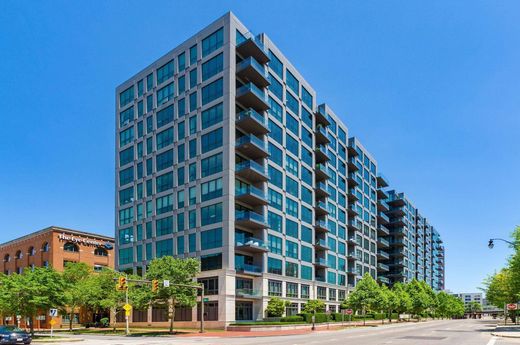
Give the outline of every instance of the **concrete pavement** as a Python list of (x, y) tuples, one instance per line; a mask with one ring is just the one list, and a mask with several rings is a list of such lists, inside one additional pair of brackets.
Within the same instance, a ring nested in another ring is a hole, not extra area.
[[(386, 345), (390, 344), (401, 345), (497, 345), (520, 344), (520, 339), (513, 339), (497, 337), (491, 335), (496, 325), (496, 320), (458, 320), (434, 321), (419, 323), (404, 323), (377, 327), (349, 329), (329, 331), (320, 331), (306, 334), (269, 337), (234, 337), (230, 338), (214, 337), (132, 337), (81, 335), (86, 340), (80, 344), (89, 345), (93, 344), (112, 345), (160, 345), (164, 344), (201, 345), (241, 345), (245, 344), (258, 345), (327, 345), (351, 343), (357, 345)], [(75, 345), (79, 343), (69, 343)]]

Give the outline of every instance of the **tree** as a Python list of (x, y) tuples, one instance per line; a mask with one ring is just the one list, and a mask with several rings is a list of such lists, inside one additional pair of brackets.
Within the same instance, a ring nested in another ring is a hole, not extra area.
[[(182, 305), (192, 307), (196, 305), (197, 290), (195, 287), (201, 286), (194, 281), (196, 274), (200, 272), (200, 261), (191, 258), (187, 259), (180, 259), (169, 256), (165, 256), (151, 261), (146, 273), (146, 278), (149, 280), (157, 279), (161, 282), (168, 279), (171, 283), (169, 287), (160, 286), (157, 292), (151, 296), (151, 302), (166, 304), (168, 305), (170, 325), (169, 330), (173, 335), (173, 327), (176, 305)], [(143, 300), (146, 300), (147, 295), (143, 290)], [(186, 285), (180, 286), (176, 284)]]
[(306, 313), (310, 313), (312, 314), (325, 311), (325, 304), (322, 300), (318, 300), (314, 299), (316, 300), (308, 300), (304, 307), (304, 312)]
[(482, 307), (481, 303), (474, 301), (470, 301), (465, 307), (465, 312), (468, 313), (472, 314), (477, 313), (482, 311)]
[(69, 315), (69, 330), (72, 331), (73, 320), (74, 318), (74, 313), (76, 309), (87, 305), (91, 296), (91, 291), (89, 291), (92, 286), (93, 285), (88, 283), (92, 276), (92, 270), (86, 263), (75, 263), (71, 262), (66, 264), (63, 274), (63, 278), (65, 283), (64, 299), (65, 305), (65, 310)]
[(392, 321), (392, 313), (398, 309), (399, 307), (399, 300), (396, 293), (385, 285), (381, 285), (381, 293), (383, 296), (382, 305), (382, 309), (386, 311), (388, 313), (388, 317), (390, 324)]
[(396, 299), (396, 304), (394, 310), (399, 314), (407, 313), (411, 312), (412, 306), (412, 301), (407, 291), (406, 286), (399, 282), (394, 284), (392, 291), (395, 295)]
[(7, 276), (2, 276), (0, 288), (0, 306), (4, 307), (4, 312), (20, 315), (29, 319), (30, 331), (34, 335), (34, 319), (38, 312), (46, 312), (51, 308), (59, 308), (64, 306), (64, 298), (65, 284), (60, 274), (51, 268), (35, 268), (31, 269), (27, 268), (20, 274), (14, 274)]
[(410, 311), (416, 316), (420, 319), (422, 313), (426, 311), (432, 302), (430, 297), (424, 289), (422, 284), (414, 278), (410, 283), (406, 284), (406, 289), (410, 297), (411, 301), (411, 307)]
[(362, 279), (358, 281), (354, 290), (354, 291), (349, 294), (344, 304), (346, 307), (351, 308), (357, 311), (361, 311), (364, 318), (364, 324), (366, 321), (366, 312), (380, 310), (382, 299), (381, 290), (379, 286), (369, 273), (365, 273)]
[(266, 309), (267, 316), (270, 317), (282, 317), (285, 312), (285, 308), (291, 303), (288, 301), (282, 300), (281, 298), (277, 297), (272, 297), (268, 302)]
[(437, 295), (431, 286), (429, 285), (424, 281), (419, 281), (419, 283), (422, 289), (427, 296), (427, 301), (428, 305), (426, 309), (432, 317), (435, 317), (436, 311), (437, 313), (438, 304)]

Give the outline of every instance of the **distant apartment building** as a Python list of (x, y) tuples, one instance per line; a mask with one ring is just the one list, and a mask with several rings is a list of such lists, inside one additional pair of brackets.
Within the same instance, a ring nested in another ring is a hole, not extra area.
[[(209, 326), (221, 326), (231, 322), (262, 319), (269, 297), (277, 296), (288, 300), (287, 315), (299, 313), (308, 299), (322, 299), (329, 310), (337, 311), (348, 292), (364, 273), (368, 273), (386, 283), (400, 280), (397, 266), (402, 258), (395, 253), (402, 242), (408, 243), (406, 280), (416, 276), (416, 266), (424, 268), (425, 262), (416, 263), (415, 224), (405, 236), (398, 234), (395, 208), (400, 204), (379, 185), (385, 179), (378, 174), (377, 162), (356, 138), (349, 136), (348, 128), (327, 104), (318, 103), (316, 92), (266, 34), (253, 35), (233, 14), (229, 12), (116, 88), (116, 217), (117, 269), (144, 275), (149, 260), (166, 255), (200, 258), (202, 271), (197, 279), (207, 287), (205, 309)], [(133, 311), (132, 322), (145, 324), (166, 322), (165, 312), (156, 306), (149, 310)], [(197, 308), (178, 310), (176, 320), (188, 324), (199, 319)], [(409, 207), (410, 218), (416, 209)]]
[[(16, 239), (0, 244), (0, 258), (3, 258), (2, 264), (4, 275), (19, 274), (24, 270), (36, 267), (51, 267), (62, 272), (67, 262), (78, 262), (87, 263), (95, 272), (107, 268), (114, 269), (114, 238), (93, 233), (53, 226), (42, 230), (34, 232)], [(36, 328), (48, 328), (50, 319), (47, 311), (42, 311), (35, 322)], [(78, 311), (75, 315), (73, 322), (78, 323), (92, 322), (93, 315)], [(2, 324), (16, 324), (15, 316), (3, 316)], [(62, 323), (68, 324), (68, 314), (64, 320), (61, 316), (56, 318), (57, 323), (55, 327), (60, 328)], [(21, 324), (25, 324), (25, 320), (21, 320)]]

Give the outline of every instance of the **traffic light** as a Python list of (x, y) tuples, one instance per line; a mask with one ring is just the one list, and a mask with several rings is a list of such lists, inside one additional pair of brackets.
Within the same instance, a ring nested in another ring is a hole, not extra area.
[(126, 290), (128, 286), (127, 285), (127, 281), (126, 277), (122, 276), (118, 278), (118, 282), (117, 289), (120, 290)]
[(152, 292), (155, 293), (157, 292), (159, 287), (159, 283), (158, 280), (154, 279), (153, 281), (152, 279)]

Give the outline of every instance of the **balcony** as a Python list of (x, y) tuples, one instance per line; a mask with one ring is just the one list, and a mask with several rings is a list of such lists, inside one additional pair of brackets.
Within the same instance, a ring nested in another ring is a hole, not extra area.
[(331, 124), (329, 118), (329, 117), (326, 111), (325, 106), (323, 103), (322, 105), (320, 105), (315, 113), (316, 122), (322, 125), (327, 126)]
[(361, 223), (357, 220), (354, 220), (350, 219), (347, 224), (349, 229), (356, 231), (361, 231), (362, 225), (361, 227)]
[(240, 201), (247, 204), (252, 206), (267, 205), (268, 203), (265, 191), (259, 188), (252, 186), (246, 186), (244, 187), (235, 189), (235, 200)]
[(382, 283), (387, 284), (387, 285), (390, 284), (390, 280), (386, 277), (382, 276), (378, 276), (377, 280)]
[(361, 259), (360, 255), (356, 254), (358, 253), (352, 252), (347, 254), (347, 259), (352, 261), (361, 260)]
[(380, 259), (389, 260), (390, 256), (387, 252), (380, 250), (378, 250), (377, 253), (378, 259)]
[(350, 236), (352, 237), (348, 237), (347, 240), (348, 243), (356, 246), (359, 245), (359, 244), (356, 237), (354, 236)]
[(377, 207), (378, 211), (382, 212), (386, 212), (389, 211), (389, 207), (385, 200), (379, 199), (377, 202)]
[(358, 186), (359, 184), (359, 183), (356, 178), (355, 174), (351, 173), (349, 173), (347, 177), (348, 184), (349, 188), (352, 187)]
[(321, 282), (326, 282), (326, 281), (325, 277), (321, 276), (315, 276), (315, 280)]
[(245, 289), (236, 289), (235, 291), (235, 295), (237, 298), (256, 299), (260, 299), (263, 297), (262, 292), (261, 290)]
[[(400, 250), (395, 250), (390, 253), (391, 256), (394, 257), (404, 257), (404, 253), (405, 254), (403, 249), (398, 249)], [(403, 261), (401, 260), (396, 260), (399, 261)], [(396, 263), (394, 260), (394, 264)]]
[(256, 135), (263, 135), (269, 133), (268, 124), (266, 117), (262, 114), (258, 113), (255, 109), (250, 108), (239, 112), (236, 116), (236, 126), (248, 133), (252, 133)]
[(390, 230), (384, 225), (382, 224), (378, 224), (378, 229), (377, 227), (378, 233), (378, 235), (388, 236), (390, 234)]
[(387, 248), (390, 246), (390, 242), (387, 240), (381, 237), (378, 237), (377, 242), (380, 247)]
[(359, 215), (357, 208), (354, 204), (350, 203), (349, 203), (347, 208), (347, 212), (350, 217), (360, 216)]
[(315, 245), (316, 249), (327, 250), (329, 250), (330, 249), (328, 245), (326, 240), (324, 239), (318, 239), (315, 243)]
[(390, 196), (388, 194), (385, 190), (381, 189), (378, 188), (377, 191), (377, 195), (378, 199), (386, 199)]
[(389, 193), (388, 197), (387, 202), (390, 206), (404, 206), (406, 203), (404, 199), (404, 194), (402, 193)]
[(270, 85), (268, 78), (268, 74), (265, 66), (259, 63), (253, 57), (249, 57), (239, 62), (236, 66), (236, 73), (239, 78), (246, 81), (255, 83), (258, 87), (266, 87)]
[(241, 226), (252, 229), (263, 229), (268, 227), (265, 216), (261, 214), (257, 213), (253, 211), (235, 211), (235, 225)]
[(321, 182), (317, 182), (315, 192), (317, 197), (321, 198), (323, 197), (327, 197), (331, 194), (328, 191), (326, 183)]
[(347, 197), (349, 202), (355, 202), (359, 200), (359, 199), (356, 193), (354, 188), (348, 190)]
[(235, 174), (252, 182), (264, 182), (268, 180), (268, 176), (266, 166), (258, 163), (252, 160), (248, 160), (237, 163), (235, 167)]
[(384, 188), (389, 186), (389, 184), (388, 180), (384, 175), (380, 174), (378, 174), (377, 177), (377, 184), (378, 188)]
[(378, 269), (378, 271), (382, 271), (387, 272), (391, 269), (390, 268), (388, 265), (382, 263), (378, 263), (377, 267)]
[(315, 212), (317, 216), (326, 215), (329, 213), (327, 207), (327, 203), (323, 201), (319, 201), (316, 203)]
[(402, 217), (406, 215), (405, 210), (406, 210), (404, 206), (400, 206), (398, 207), (391, 207), (387, 213), (393, 217)]
[(358, 171), (359, 169), (359, 168), (356, 164), (356, 162), (354, 158), (353, 157), (349, 157), (347, 161), (347, 164), (349, 171)]
[(353, 267), (347, 267), (346, 272), (347, 273), (353, 275), (358, 275), (358, 274), (357, 270)]
[(390, 221), (389, 217), (384, 213), (382, 212), (378, 212), (377, 214), (378, 222), (385, 224), (389, 223)]
[(236, 100), (242, 105), (247, 108), (253, 108), (257, 110), (262, 111), (269, 109), (269, 105), (267, 97), (265, 91), (259, 88), (253, 83), (247, 83), (236, 90)]
[(259, 253), (267, 252), (270, 250), (269, 249), (266, 243), (262, 240), (251, 237), (247, 237), (241, 236), (235, 239), (235, 249), (248, 252)]
[(324, 126), (318, 125), (316, 127), (315, 136), (317, 145), (318, 144), (326, 144), (330, 143), (330, 139), (328, 138), (326, 129)]
[(237, 139), (235, 147), (237, 151), (238, 151), (252, 159), (265, 158), (269, 156), (267, 145), (266, 141), (257, 137), (253, 135), (246, 135)]
[(316, 163), (323, 163), (329, 160), (330, 160), (328, 153), (327, 147), (324, 145), (317, 145), (315, 149)]
[(238, 264), (237, 266), (236, 264), (236, 269), (237, 273), (248, 275), (259, 276), (263, 275), (262, 274), (262, 267), (257, 265), (247, 264)]
[(327, 232), (329, 231), (328, 226), (326, 219), (317, 219), (315, 225), (315, 229), (316, 231)]
[(328, 268), (327, 260), (324, 258), (320, 258), (316, 257), (315, 260), (315, 266), (324, 268)]
[(316, 164), (315, 170), (316, 178), (320, 180), (327, 179), (330, 177), (329, 174), (328, 168), (326, 164)]
[(267, 50), (262, 42), (258, 36), (256, 37), (252, 35), (241, 42), (236, 45), (236, 50), (241, 56), (246, 57), (253, 56), (259, 63), (264, 64), (270, 61)]

